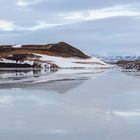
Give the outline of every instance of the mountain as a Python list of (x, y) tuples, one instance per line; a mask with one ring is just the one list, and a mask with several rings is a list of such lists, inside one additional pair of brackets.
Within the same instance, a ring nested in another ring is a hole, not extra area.
[(106, 56), (108, 57), (101, 56), (103, 57), (99, 56), (95, 56), (99, 59), (102, 60), (107, 63), (112, 64), (116, 64), (116, 65), (125, 69), (132, 70), (140, 70), (140, 56)]
[(59, 56), (66, 58), (72, 57), (83, 58), (89, 58), (91, 57), (87, 55), (83, 53), (83, 52), (76, 48), (64, 42), (60, 42), (55, 44), (39, 45), (25, 45), (21, 46), (24, 48), (37, 49), (42, 49), (50, 52), (51, 54), (48, 55), (57, 56), (61, 57)]
[(102, 67), (106, 67), (110, 66), (108, 65), (102, 61), (94, 57), (89, 56), (83, 52), (76, 48), (64, 42), (61, 42), (57, 43), (42, 45), (1, 45), (0, 48), (0, 68), (42, 68), (46, 69), (50, 68), (52, 69), (57, 68), (87, 68)]
[(122, 60), (129, 61), (135, 61), (140, 60), (140, 56), (134, 56), (136, 55), (128, 56), (97, 56), (95, 55), (97, 58), (105, 62), (110, 63), (115, 63)]

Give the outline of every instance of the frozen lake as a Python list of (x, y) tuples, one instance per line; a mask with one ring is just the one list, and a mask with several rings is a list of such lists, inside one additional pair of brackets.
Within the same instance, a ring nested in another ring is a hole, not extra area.
[(77, 70), (62, 70), (50, 72), (48, 71), (26, 71), (22, 72), (18, 71), (0, 71), (0, 139), (3, 140), (71, 140), (138, 140), (140, 136), (140, 72), (128, 72), (117, 69), (111, 69), (81, 70), (75, 69)]

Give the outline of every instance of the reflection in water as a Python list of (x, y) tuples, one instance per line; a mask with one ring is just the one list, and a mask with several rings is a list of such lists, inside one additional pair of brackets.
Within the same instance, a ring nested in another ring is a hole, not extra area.
[[(27, 78), (20, 80), (13, 80), (11, 79), (9, 83), (6, 80), (2, 83), (5, 87), (0, 90), (0, 140), (47, 140), (45, 139), (53, 140), (93, 140), (138, 140), (140, 136), (139, 129), (140, 131), (140, 85), (139, 87), (140, 79), (138, 78), (134, 78), (123, 73), (117, 70), (111, 70), (103, 74), (103, 70), (96, 71), (90, 70), (85, 71), (75, 70), (68, 71), (61, 70), (55, 73), (43, 72), (35, 75), (32, 73), (26, 73)], [(57, 94), (57, 92), (67, 92), (67, 94)], [(6, 81), (8, 83), (9, 87), (6, 87)], [(98, 78), (92, 79), (98, 76)], [(73, 85), (79, 82), (79, 84)]]
[(101, 74), (106, 70), (102, 69), (94, 69), (90, 70), (81, 69), (73, 70), (68, 69), (66, 70), (62, 69), (58, 71), (35, 71), (27, 70), (29, 71), (1, 71), (0, 74), (1, 79), (0, 82), (0, 88), (3, 89), (8, 89), (17, 88), (35, 90), (50, 90), (55, 91), (59, 93), (65, 93), (74, 88), (80, 85), (84, 82), (92, 78), (95, 78)]
[(125, 119), (132, 117), (140, 117), (140, 111), (132, 111), (134, 112), (129, 111), (125, 112), (127, 111), (122, 112), (116, 111), (112, 112), (116, 115), (121, 116), (127, 118)]
[(140, 78), (140, 71), (138, 70), (123, 70), (120, 72), (122, 72), (128, 75), (128, 76), (132, 76), (136, 78)]

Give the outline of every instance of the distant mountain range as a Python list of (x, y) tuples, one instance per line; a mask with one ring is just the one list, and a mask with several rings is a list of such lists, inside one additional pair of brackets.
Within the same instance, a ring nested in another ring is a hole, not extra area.
[(105, 62), (110, 63), (115, 63), (122, 60), (129, 61), (140, 61), (140, 56), (134, 56), (136, 55), (128, 56), (102, 56), (94, 55), (95, 57)]
[(101, 56), (96, 56), (97, 58), (107, 63), (112, 64), (116, 64), (116, 65), (125, 69), (132, 70), (140, 70), (140, 56), (109, 56), (105, 57)]

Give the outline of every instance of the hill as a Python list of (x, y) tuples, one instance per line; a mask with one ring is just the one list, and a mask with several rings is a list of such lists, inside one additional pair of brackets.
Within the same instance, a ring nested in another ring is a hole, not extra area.
[(44, 69), (51, 68), (79, 68), (98, 67), (105, 67), (108, 65), (107, 64), (100, 60), (93, 57), (90, 57), (80, 50), (64, 42), (61, 42), (57, 43), (42, 45), (6, 45), (0, 46), (0, 68), (6, 67), (9, 68), (13, 67), (16, 68), (41, 68), (46, 68)]

